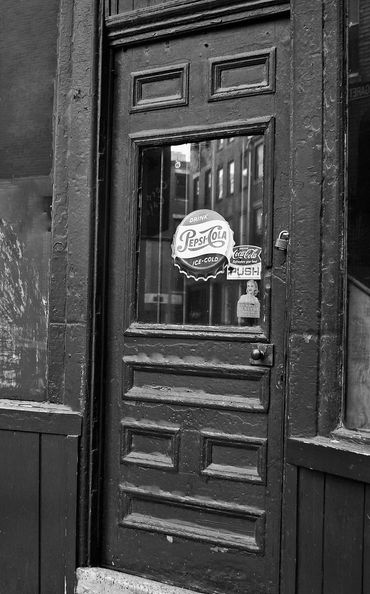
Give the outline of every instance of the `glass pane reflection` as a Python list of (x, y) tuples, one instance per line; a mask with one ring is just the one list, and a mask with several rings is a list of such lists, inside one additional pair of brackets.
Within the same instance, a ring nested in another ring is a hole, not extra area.
[[(235, 245), (262, 246), (263, 150), (263, 136), (240, 136), (169, 146), (156, 146), (142, 149), (140, 162), (141, 190), (140, 244), (139, 248), (137, 317), (139, 322), (171, 324), (259, 326), (262, 313), (260, 304), (261, 280), (254, 281), (252, 289), (246, 280), (227, 280), (226, 271), (207, 281), (188, 278), (175, 267), (171, 253), (171, 245), (176, 228), (185, 216), (195, 210), (204, 208), (216, 211), (228, 222), (234, 233)], [(254, 299), (255, 307), (249, 309), (241, 302)], [(248, 310), (250, 317), (245, 317)]]

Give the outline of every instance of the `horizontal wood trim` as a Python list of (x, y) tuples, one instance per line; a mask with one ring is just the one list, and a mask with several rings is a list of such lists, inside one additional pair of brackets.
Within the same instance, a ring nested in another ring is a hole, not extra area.
[(362, 445), (355, 443), (351, 443), (334, 439), (319, 437), (309, 439), (299, 438), (290, 438), (287, 442), (287, 462), (298, 467), (302, 467), (317, 471), (367, 483), (370, 483), (370, 446)]
[(111, 45), (137, 45), (152, 40), (156, 40), (183, 35), (191, 32), (230, 25), (238, 25), (243, 22), (264, 18), (283, 16), (288, 16), (290, 12), (290, 4), (282, 0), (255, 0), (248, 3), (241, 2), (225, 4), (221, 3), (215, 4), (209, 0), (198, 0), (193, 2), (178, 5), (166, 8), (163, 4), (106, 17), (106, 26), (109, 40)]
[(159, 339), (164, 338), (172, 338), (177, 337), (195, 339), (216, 340), (223, 341), (254, 342), (258, 340), (260, 342), (267, 342), (267, 337), (262, 333), (257, 333), (255, 327), (245, 327), (242, 332), (238, 327), (235, 331), (231, 328), (217, 327), (210, 327), (200, 326), (198, 327), (184, 326), (148, 324), (133, 323), (125, 332), (125, 336), (134, 337), (154, 337)]
[(45, 403), (32, 403), (20, 401), (0, 401), (0, 430), (4, 430), (26, 432), (61, 435), (80, 435), (81, 431), (81, 415), (64, 406)]
[[(187, 13), (201, 10), (203, 11), (227, 6), (236, 8), (241, 5), (241, 0), (161, 0), (151, 1), (149, 5), (145, 5), (145, 0), (117, 0), (113, 2), (110, 0), (106, 0), (106, 17), (117, 15), (130, 14), (141, 15), (150, 12), (170, 14), (178, 12), (183, 12)], [(269, 4), (281, 4), (287, 0), (244, 0), (244, 5), (259, 6)]]

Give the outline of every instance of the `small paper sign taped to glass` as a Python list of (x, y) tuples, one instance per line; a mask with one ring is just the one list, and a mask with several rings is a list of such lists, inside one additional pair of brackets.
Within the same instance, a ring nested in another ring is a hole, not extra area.
[(260, 319), (260, 303), (257, 297), (259, 290), (257, 280), (251, 279), (247, 281), (246, 289), (246, 293), (241, 295), (238, 301), (237, 306), (237, 317), (241, 319), (245, 318), (256, 319)]
[(227, 280), (245, 280), (254, 279), (258, 280), (261, 279), (261, 247), (252, 245), (241, 245), (239, 246), (234, 246), (232, 255), (229, 261), (229, 264), (227, 268)]

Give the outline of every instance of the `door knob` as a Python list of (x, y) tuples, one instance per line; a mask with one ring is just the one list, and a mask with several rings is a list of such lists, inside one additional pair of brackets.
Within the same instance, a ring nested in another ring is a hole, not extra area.
[(265, 366), (270, 367), (274, 364), (273, 357), (273, 353), (274, 347), (272, 344), (260, 343), (253, 343), (250, 346), (249, 363), (250, 365)]
[(251, 353), (251, 357), (254, 361), (258, 361), (263, 359), (266, 353), (259, 348), (257, 346), (255, 349), (254, 347)]

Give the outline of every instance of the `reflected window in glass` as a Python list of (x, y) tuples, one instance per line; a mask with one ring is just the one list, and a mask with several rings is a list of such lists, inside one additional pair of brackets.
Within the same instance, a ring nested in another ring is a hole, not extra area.
[(228, 195), (232, 195), (234, 194), (235, 182), (235, 165), (234, 161), (232, 161), (228, 163)]
[(217, 200), (221, 200), (223, 197), (223, 167), (220, 167), (217, 172)]
[(205, 192), (204, 205), (205, 207), (209, 207), (211, 203), (212, 185), (212, 174), (211, 170), (206, 170), (205, 175)]
[(263, 176), (263, 166), (264, 152), (264, 148), (263, 144), (259, 144), (256, 148), (255, 159), (255, 178), (258, 180), (262, 180)]
[(0, 77), (3, 83), (1, 91), (0, 134), (0, 398), (46, 401), (46, 355), (48, 312), (49, 261), (50, 251), (52, 191), (53, 111), (54, 89), (57, 61), (57, 28), (59, 9), (59, 0), (50, 0), (44, 3), (42, 11), (38, 10), (40, 4), (30, 0), (24, 3), (19, 11), (14, 10), (14, 3), (4, 0), (2, 7), (2, 54), (0, 64)]
[(199, 177), (195, 177), (193, 181), (193, 209), (196, 210), (199, 208), (199, 202), (200, 186), (200, 182)]

